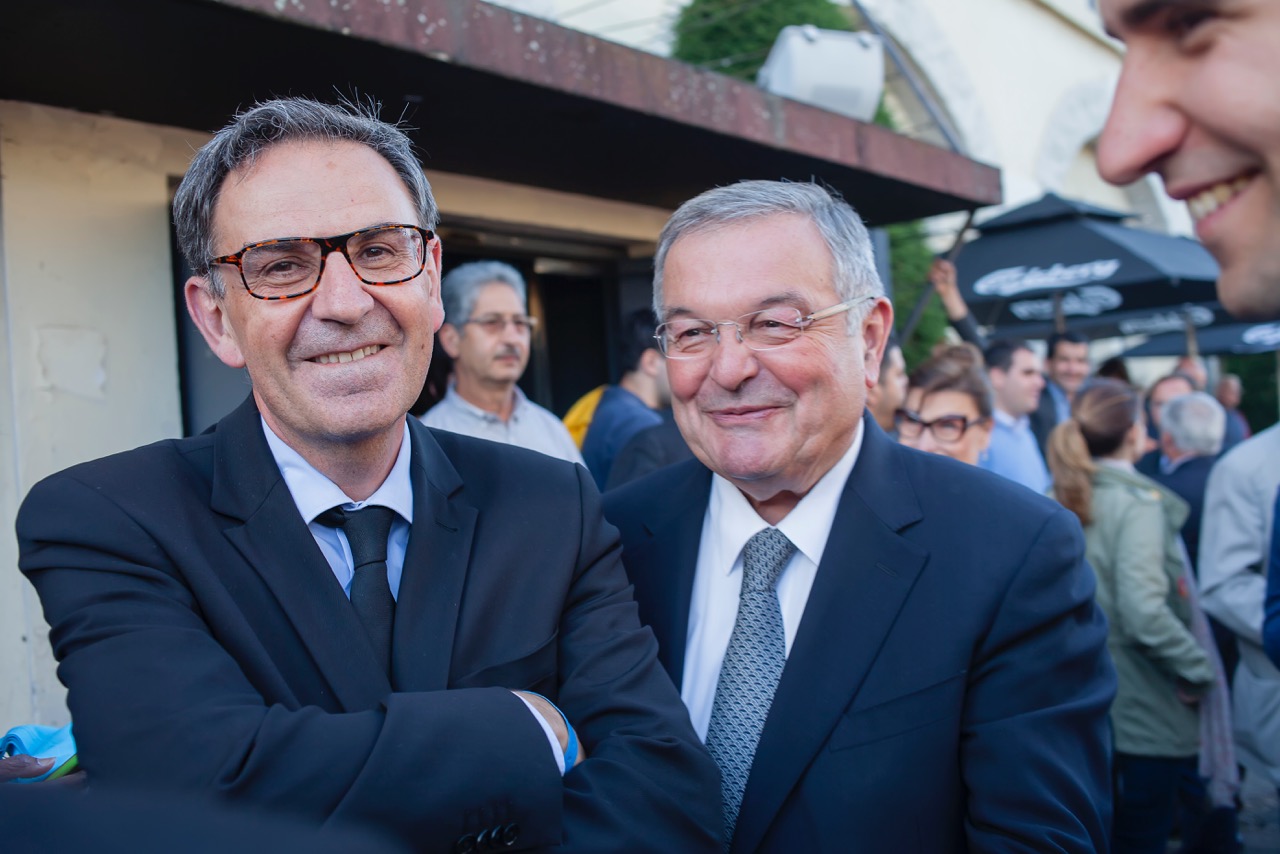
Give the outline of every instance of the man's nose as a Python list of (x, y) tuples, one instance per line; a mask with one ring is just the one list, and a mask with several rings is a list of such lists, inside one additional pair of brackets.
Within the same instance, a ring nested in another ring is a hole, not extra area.
[(351, 324), (361, 319), (373, 305), (375, 299), (357, 275), (343, 253), (335, 250), (327, 255), (319, 284), (312, 297), (311, 313), (318, 318)]
[(1176, 150), (1187, 130), (1187, 120), (1172, 101), (1178, 85), (1144, 49), (1131, 48), (1125, 60), (1109, 115), (1097, 143), (1097, 164), (1100, 175), (1111, 184), (1128, 185), (1161, 168), (1161, 161)]
[(713, 380), (724, 388), (732, 390), (738, 388), (746, 381), (758, 373), (759, 365), (757, 354), (738, 339), (738, 326), (732, 324), (718, 326), (718, 343), (710, 357), (711, 361), (710, 374)]

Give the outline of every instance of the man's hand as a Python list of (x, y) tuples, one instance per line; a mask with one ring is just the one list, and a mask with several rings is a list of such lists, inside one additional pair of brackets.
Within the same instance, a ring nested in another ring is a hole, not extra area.
[[(564, 718), (554, 705), (541, 696), (533, 693), (522, 691), (517, 691), (520, 697), (527, 701), (547, 722), (556, 736), (562, 752), (567, 754), (569, 743), (569, 733)], [(571, 767), (575, 767), (585, 759), (585, 748), (579, 740), (577, 755)]]
[[(28, 755), (14, 755), (0, 760), (0, 784), (15, 780), (40, 777), (51, 770), (55, 762), (54, 758), (39, 758)], [(86, 777), (83, 771), (78, 771), (51, 781), (47, 781), (46, 785), (54, 785), (78, 787), (85, 785)]]
[(943, 259), (936, 259), (930, 267), (929, 278), (942, 303), (949, 320), (955, 322), (963, 319), (969, 313), (968, 308), (959, 290), (955, 265), (948, 261)]

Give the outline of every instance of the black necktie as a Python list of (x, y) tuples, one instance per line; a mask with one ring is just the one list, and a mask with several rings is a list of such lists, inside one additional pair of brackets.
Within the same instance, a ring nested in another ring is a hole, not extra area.
[(317, 516), (317, 521), (326, 526), (341, 528), (345, 531), (353, 556), (354, 576), (351, 585), (350, 600), (368, 636), (376, 656), (386, 672), (390, 674), (392, 627), (394, 612), (394, 602), (387, 575), (387, 540), (396, 512), (383, 506), (370, 506), (349, 512), (338, 505)]

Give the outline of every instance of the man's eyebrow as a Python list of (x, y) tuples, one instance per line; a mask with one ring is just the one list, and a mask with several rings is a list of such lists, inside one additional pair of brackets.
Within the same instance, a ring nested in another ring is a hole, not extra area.
[[(1123, 11), (1120, 16), (1120, 22), (1125, 31), (1141, 30), (1146, 27), (1161, 13), (1179, 8), (1195, 8), (1212, 9), (1220, 6), (1220, 0), (1142, 0)], [(1122, 36), (1109, 27), (1103, 27), (1109, 36), (1122, 40)]]

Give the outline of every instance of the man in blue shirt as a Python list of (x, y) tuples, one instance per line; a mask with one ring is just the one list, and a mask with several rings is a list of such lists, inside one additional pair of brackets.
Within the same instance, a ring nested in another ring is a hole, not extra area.
[(1050, 485), (1050, 475), (1030, 424), (1030, 414), (1037, 410), (1045, 384), (1039, 359), (1024, 341), (1016, 340), (1001, 340), (989, 345), (984, 354), (993, 393), (995, 417), (989, 448), (979, 464), (984, 468), (1022, 484), (1039, 493), (1046, 493)]
[(605, 388), (582, 445), (583, 457), (599, 488), (605, 490), (614, 459), (622, 448), (639, 432), (662, 423), (661, 411), (669, 408), (671, 399), (665, 360), (653, 336), (657, 323), (651, 310), (643, 309), (629, 314), (625, 322), (620, 352), (624, 372), (617, 384)]

